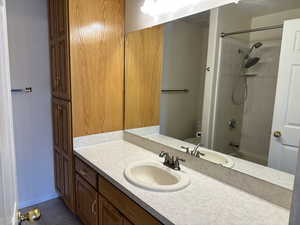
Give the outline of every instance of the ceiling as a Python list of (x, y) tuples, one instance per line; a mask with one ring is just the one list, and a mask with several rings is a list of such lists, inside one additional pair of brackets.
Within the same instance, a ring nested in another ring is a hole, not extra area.
[(293, 9), (300, 8), (300, 0), (240, 0), (239, 4), (235, 7), (239, 8), (252, 17), (254, 17), (261, 16), (278, 12)]
[[(239, 0), (241, 1), (237, 4), (232, 4), (233, 7), (235, 7), (250, 17), (256, 17), (270, 14), (282, 11), (293, 9), (300, 8), (300, 0)], [(191, 23), (196, 23), (201, 25), (202, 26), (209, 26), (209, 21), (210, 13), (211, 12), (208, 11), (201, 13), (190, 16), (183, 19), (185, 21)]]

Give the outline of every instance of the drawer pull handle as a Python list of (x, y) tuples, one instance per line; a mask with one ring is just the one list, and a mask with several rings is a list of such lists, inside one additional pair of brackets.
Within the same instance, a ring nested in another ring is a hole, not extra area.
[(96, 204), (96, 200), (94, 200), (94, 202), (92, 204), (91, 211), (92, 209), (92, 214), (96, 214), (95, 209)]

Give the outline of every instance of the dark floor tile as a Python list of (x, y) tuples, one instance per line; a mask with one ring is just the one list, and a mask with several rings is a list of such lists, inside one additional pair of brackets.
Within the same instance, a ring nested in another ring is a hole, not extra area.
[[(76, 216), (70, 212), (70, 211), (65, 205), (62, 200), (58, 199), (54, 199), (49, 201), (38, 204), (34, 206), (28, 207), (20, 210), (24, 213), (33, 208), (39, 208), (41, 211), (41, 215), (42, 213), (41, 219), (34, 224), (35, 225), (82, 225)], [(24, 225), (28, 225), (30, 224), (26, 222), (22, 224)]]

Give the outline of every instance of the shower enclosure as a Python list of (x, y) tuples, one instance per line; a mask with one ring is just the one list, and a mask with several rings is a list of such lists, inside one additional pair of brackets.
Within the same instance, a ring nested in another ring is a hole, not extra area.
[(212, 148), (218, 151), (255, 162), (264, 165), (268, 164), (269, 147), (275, 98), (281, 41), (256, 41), (253, 43), (237, 38), (228, 37), (220, 39), (219, 67), (216, 84), (217, 88), (215, 107), (214, 124)]

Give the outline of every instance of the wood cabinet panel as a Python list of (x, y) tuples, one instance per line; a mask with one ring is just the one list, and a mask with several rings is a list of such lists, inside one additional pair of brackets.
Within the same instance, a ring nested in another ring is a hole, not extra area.
[(59, 39), (61, 40), (57, 40), (51, 44), (50, 50), (51, 66), (51, 72), (52, 90), (52, 94), (53, 96), (67, 100), (70, 100), (70, 85), (69, 64), (68, 47), (68, 43), (66, 39)]
[(70, 102), (55, 98), (53, 98), (52, 101), (53, 125), (54, 141), (54, 150), (55, 174), (56, 188), (60, 193), (62, 198), (72, 211), (74, 210), (74, 200), (73, 161), (72, 143), (71, 126), (71, 107)]
[(74, 0), (70, 2), (69, 8), (70, 52), (72, 92), (73, 135), (75, 137), (123, 129), (124, 64), (124, 0)]
[(72, 151), (72, 147), (71, 120), (71, 106), (70, 102), (62, 100), (55, 98), (53, 98), (52, 103), (53, 124), (54, 142), (54, 147), (56, 151), (63, 152), (66, 156), (71, 157), (73, 156)]
[(96, 191), (85, 181), (78, 175), (76, 175), (76, 213), (84, 224), (87, 225), (98, 225), (98, 210), (99, 205), (98, 200), (98, 195)]
[(163, 50), (164, 28), (163, 26), (155, 26), (155, 27), (129, 33), (126, 38), (125, 83), (125, 129), (137, 128), (141, 127), (159, 125), (160, 121), (160, 102), (161, 84), (163, 65)]
[(123, 225), (124, 217), (107, 201), (101, 196), (99, 194), (99, 225)]
[(97, 172), (95, 171), (86, 164), (80, 160), (76, 157), (75, 160), (75, 168), (76, 172), (92, 186), (96, 189), (98, 188), (97, 185)]
[(55, 181), (55, 186), (57, 191), (61, 194), (63, 193), (63, 188), (62, 166), (62, 157), (61, 153), (55, 150), (54, 151), (54, 163)]
[(99, 186), (98, 189), (101, 195), (103, 196), (109, 201), (127, 218), (134, 224), (139, 225), (143, 224), (144, 225), (161, 225), (161, 223), (148, 213), (141, 207), (139, 205), (129, 198), (110, 183), (108, 181), (101, 177), (98, 178), (98, 182)]
[(67, 15), (68, 4), (68, 0), (49, 0), (49, 27), (50, 49), (51, 75), (52, 85), (52, 94), (56, 97), (68, 100), (70, 100), (71, 95), (70, 86), (69, 58), (68, 24)]
[(62, 168), (63, 176), (62, 174), (63, 182), (63, 192), (62, 197), (65, 202), (69, 207), (69, 208), (73, 209), (74, 205), (74, 192), (73, 169), (73, 161), (63, 155), (62, 160)]
[(125, 218), (124, 217), (123, 225), (135, 225), (129, 221)]

